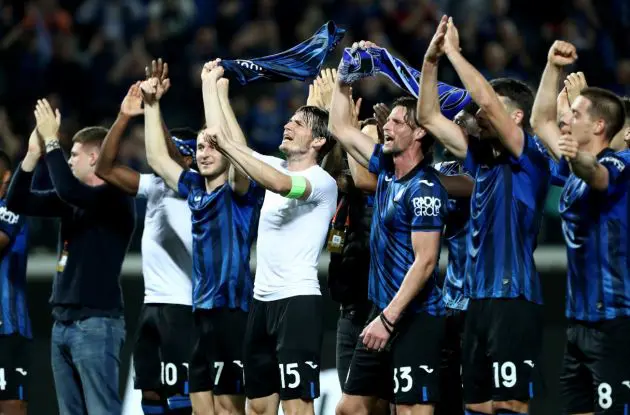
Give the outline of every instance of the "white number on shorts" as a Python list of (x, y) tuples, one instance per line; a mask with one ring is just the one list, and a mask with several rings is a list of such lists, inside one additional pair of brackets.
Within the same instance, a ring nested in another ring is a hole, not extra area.
[(216, 373), (214, 383), (215, 386), (219, 384), (220, 377), (223, 369), (224, 367), (224, 362), (220, 361), (215, 361), (214, 363), (214, 367), (216, 371)]
[(161, 362), (161, 379), (162, 383), (171, 386), (177, 384), (177, 369), (174, 363), (167, 363)]
[(5, 379), (5, 370), (4, 368), (0, 368), (0, 390), (5, 390), (6, 388), (7, 383)]
[(498, 362), (493, 362), (494, 376), (495, 387), (498, 388), (502, 385), (507, 388), (510, 388), (515, 386), (517, 380), (516, 369), (516, 365), (512, 362), (508, 361), (501, 364)]
[[(296, 363), (285, 364), (279, 364), (281, 379), (281, 387), (283, 388), (287, 387), (292, 389), (298, 387), (301, 381), (299, 373), (297, 370), (298, 364)], [(294, 376), (294, 381), (285, 386), (285, 368), (286, 370), (286, 376)]]
[(598, 400), (599, 406), (603, 409), (608, 409), (612, 407), (613, 402), (611, 394), (612, 394), (612, 387), (607, 383), (600, 383), (597, 388), (598, 396)]
[(412, 389), (413, 384), (413, 380), (411, 376), (410, 377), (411, 371), (411, 367), (406, 367), (394, 368), (394, 393), (398, 392), (400, 385), (398, 379), (399, 376), (401, 381), (405, 381), (405, 385), (400, 388), (400, 392), (407, 392)]

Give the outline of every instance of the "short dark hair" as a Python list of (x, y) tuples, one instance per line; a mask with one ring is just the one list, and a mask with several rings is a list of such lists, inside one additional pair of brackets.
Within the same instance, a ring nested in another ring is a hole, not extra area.
[[(392, 104), (392, 109), (398, 106), (406, 108), (406, 111), (404, 119), (411, 128), (420, 128), (421, 126), (417, 119), (417, 99), (409, 96), (404, 96), (396, 99)], [(431, 152), (435, 139), (433, 135), (429, 133), (429, 131), (425, 129), (425, 135), (422, 139), (421, 146), (422, 151), (425, 156)]]
[(300, 113), (303, 114), (307, 126), (311, 129), (313, 138), (324, 138), (326, 141), (324, 145), (320, 148), (317, 159), (319, 163), (330, 151), (334, 147), (336, 140), (328, 128), (328, 123), (329, 113), (321, 108), (314, 106), (302, 106), (296, 110), (296, 114)]
[(591, 104), (588, 112), (591, 117), (600, 118), (604, 120), (605, 124), (605, 134), (607, 139), (610, 140), (623, 128), (626, 116), (623, 102), (617, 95), (605, 89), (596, 87), (587, 87), (581, 91), (580, 95), (589, 100)]
[(4, 169), (10, 171), (12, 170), (12, 163), (11, 159), (8, 154), (4, 151), (0, 149), (0, 166)]
[(80, 130), (73, 136), (72, 141), (74, 143), (88, 144), (92, 144), (100, 147), (102, 143), (108, 132), (108, 129), (98, 126), (89, 126), (91, 127), (86, 127)]
[(379, 125), (377, 120), (375, 118), (371, 117), (360, 121), (359, 125), (359, 129), (361, 130), (367, 126), (372, 125), (376, 126), (378, 138), (378, 141), (381, 145), (384, 141), (384, 134), (382, 129)]
[(530, 120), (531, 112), (534, 100), (534, 92), (527, 84), (519, 80), (508, 78), (499, 78), (491, 80), (490, 84), (493, 88), (496, 94), (508, 98), (510, 104), (523, 111), (523, 117), (521, 125), (527, 132), (531, 132)]

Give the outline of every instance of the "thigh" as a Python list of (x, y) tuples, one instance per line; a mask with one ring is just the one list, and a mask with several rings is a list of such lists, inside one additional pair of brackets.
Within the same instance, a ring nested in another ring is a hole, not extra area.
[[(390, 348), (380, 352), (367, 349), (363, 344), (362, 338), (357, 338), (354, 351), (346, 378), (342, 388), (344, 395), (381, 398), (389, 401), (393, 397), (392, 392), (394, 383), (391, 371), (392, 365)], [(371, 322), (381, 312), (375, 306), (365, 322)]]
[(574, 324), (569, 324), (567, 331), (567, 336), (560, 379), (560, 392), (563, 408), (563, 413), (570, 414), (581, 414), (594, 412), (593, 378), (589, 370), (586, 365), (586, 356), (581, 349), (578, 341), (580, 337), (584, 336), (584, 328)]
[(464, 319), (464, 311), (457, 311), (447, 316), (444, 343), (442, 348), (440, 384), (440, 396), (443, 398), (436, 404), (435, 411), (436, 415), (463, 415), (463, 395), (461, 373), (461, 349), (462, 331)]
[(493, 379), (493, 401), (505, 401), (514, 400), (522, 402), (527, 402), (533, 398), (534, 392), (533, 380), (540, 353), (542, 330), (542, 306), (535, 304), (523, 299), (497, 299), (490, 302), (490, 315), (488, 337), (488, 351), (492, 367)]
[(120, 355), (125, 336), (124, 320), (120, 318), (91, 317), (84, 320), (76, 321), (69, 329), (68, 341), (73, 363), (79, 375), (86, 405), (89, 409), (90, 414), (119, 414), (121, 410), (121, 401), (119, 393), (119, 379)]
[(436, 403), (440, 400), (440, 373), (441, 351), (443, 342), (445, 326), (445, 317), (437, 317), (423, 312), (412, 314), (407, 314), (398, 325), (399, 334), (392, 345), (392, 358), (394, 389), (394, 403), (401, 405), (410, 405)]
[(247, 399), (256, 400), (256, 404), (264, 406), (268, 400), (264, 399), (258, 400), (258, 398), (266, 398), (280, 391), (280, 379), (275, 348), (275, 340), (267, 330), (267, 310), (269, 302), (253, 300), (250, 307), (245, 333), (243, 358), (245, 379), (245, 388)]
[(462, 373), (464, 400), (466, 404), (475, 404), (487, 402), (492, 400), (492, 367), (487, 355), (487, 322), (490, 317), (487, 311), (488, 300), (470, 300), (464, 323), (462, 350)]
[(365, 325), (365, 321), (358, 321), (357, 316), (348, 315), (342, 313), (338, 320), (336, 338), (336, 363), (339, 380), (342, 387), (345, 382), (356, 345), (357, 341), (362, 329)]
[(321, 296), (297, 296), (278, 301), (271, 315), (273, 319), (271, 326), (272, 333), (276, 333), (276, 346), (280, 377), (280, 397), (281, 401), (297, 399), (313, 400), (319, 397), (319, 378), (323, 327), (322, 300)]
[(191, 306), (172, 304), (162, 304), (159, 309), (158, 327), (160, 335), (160, 356), (161, 380), (168, 397), (177, 394), (188, 394), (189, 390), (188, 370), (196, 334)]
[(87, 414), (87, 410), (82, 392), (80, 379), (76, 368), (72, 362), (72, 358), (70, 352), (70, 348), (66, 341), (67, 333), (72, 330), (70, 325), (54, 321), (53, 325), (51, 339), (51, 365), (52, 369), (56, 395), (59, 409), (59, 413), (75, 415), (82, 414)]
[(595, 399), (595, 412), (605, 414), (618, 414), (627, 413), (630, 408), (630, 318), (617, 318), (616, 319), (599, 323), (593, 328), (589, 328), (588, 337), (583, 340), (588, 341), (589, 351), (589, 366), (592, 374)]
[(0, 334), (0, 401), (13, 400), (28, 401), (28, 385), (30, 373), (30, 352), (31, 340), (16, 334), (5, 336)]
[(212, 339), (214, 346), (213, 366), (214, 390), (215, 395), (244, 395), (243, 356), (243, 341), (247, 324), (248, 314), (240, 309), (218, 309), (212, 316), (214, 329)]
[(160, 337), (157, 328), (157, 305), (152, 305), (144, 304), (139, 318), (134, 347), (133, 351), (134, 383), (134, 388), (142, 390), (159, 390), (161, 386), (160, 358), (159, 353)]
[(189, 384), (189, 393), (194, 393), (212, 391), (214, 384), (212, 376), (212, 364), (214, 352), (213, 348), (214, 346), (212, 339), (213, 333), (213, 329), (209, 311), (199, 309), (195, 311), (193, 318), (194, 322), (194, 344), (192, 348), (189, 366), (189, 374), (188, 378)]

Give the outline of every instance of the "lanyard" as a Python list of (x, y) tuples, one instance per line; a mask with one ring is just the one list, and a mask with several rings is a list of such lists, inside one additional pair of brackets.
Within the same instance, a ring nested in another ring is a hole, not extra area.
[[(333, 228), (337, 221), (337, 217), (341, 209), (341, 208), (346, 200), (345, 194), (339, 202), (334, 216), (332, 220), (332, 222)], [(350, 207), (348, 203), (347, 208), (347, 212), (345, 224), (344, 227), (348, 228), (350, 224)]]

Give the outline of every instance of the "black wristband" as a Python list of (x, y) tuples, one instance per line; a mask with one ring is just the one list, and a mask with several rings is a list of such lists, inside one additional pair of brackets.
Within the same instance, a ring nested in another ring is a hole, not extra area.
[(384, 326), (385, 327), (389, 334), (391, 334), (395, 328), (394, 324), (393, 324), (386, 318), (382, 312), (379, 315), (379, 317)]

